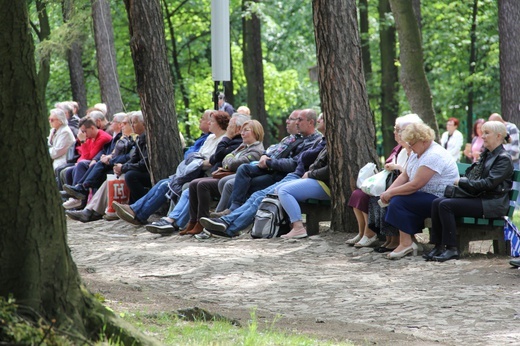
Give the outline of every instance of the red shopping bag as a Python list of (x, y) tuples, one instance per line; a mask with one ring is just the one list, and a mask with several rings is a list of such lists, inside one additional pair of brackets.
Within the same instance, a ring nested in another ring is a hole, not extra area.
[(106, 213), (114, 213), (115, 211), (112, 206), (112, 203), (115, 201), (126, 205), (129, 201), (129, 195), (130, 193), (124, 179), (124, 175), (118, 177), (113, 174), (107, 174), (107, 204)]

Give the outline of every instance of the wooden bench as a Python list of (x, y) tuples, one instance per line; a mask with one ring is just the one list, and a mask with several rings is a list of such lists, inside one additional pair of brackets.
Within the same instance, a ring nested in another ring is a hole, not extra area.
[(306, 214), (306, 226), (307, 232), (309, 236), (319, 234), (319, 222), (324, 221), (331, 221), (331, 200), (326, 200), (308, 199), (304, 202), (300, 203), (302, 214)]
[[(503, 230), (505, 222), (503, 218), (494, 218), (490, 219), (486, 218), (461, 217), (457, 219), (457, 236), (460, 254), (464, 255), (469, 253), (469, 242), (481, 240), (492, 240), (493, 244), (493, 250), (495, 254), (505, 255), (509, 253), (509, 242), (504, 241), (504, 234)], [(518, 190), (512, 189), (509, 193), (510, 205), (509, 209), (506, 216), (512, 218), (515, 208), (515, 202), (519, 194)], [(463, 175), (470, 164), (458, 163), (459, 174)], [(515, 170), (513, 177), (513, 182), (520, 182), (520, 171)]]

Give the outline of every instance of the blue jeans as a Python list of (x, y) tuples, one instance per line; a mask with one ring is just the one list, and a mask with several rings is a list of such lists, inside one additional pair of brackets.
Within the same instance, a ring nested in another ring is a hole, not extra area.
[(276, 187), (286, 182), (296, 180), (301, 178), (296, 174), (290, 173), (282, 180), (262, 190), (255, 192), (251, 196), (242, 206), (235, 210), (230, 214), (220, 218), (229, 225), (226, 231), (228, 235), (235, 236), (240, 231), (244, 229), (252, 223), (258, 207), (265, 196), (274, 192)]
[(285, 183), (276, 189), (280, 202), (290, 218), (291, 223), (302, 220), (301, 208), (298, 202), (304, 201), (310, 198), (321, 200), (330, 200), (330, 197), (317, 180), (308, 178), (309, 179), (301, 179)]
[(182, 193), (177, 203), (172, 211), (168, 215), (168, 217), (174, 219), (176, 223), (180, 228), (184, 228), (188, 222), (190, 214), (189, 213), (190, 208), (189, 201), (189, 189), (185, 189)]
[(279, 172), (275, 172), (260, 168), (254, 165), (246, 164), (239, 167), (235, 176), (233, 191), (231, 195), (230, 210), (234, 210), (240, 207), (246, 200), (248, 196), (255, 192), (268, 187), (282, 179), (286, 174)]
[(141, 198), (137, 200), (134, 204), (130, 205), (131, 209), (135, 212), (137, 219), (141, 221), (145, 221), (167, 201), (167, 199), (165, 195), (168, 190), (169, 179), (163, 179), (151, 188), (148, 193)]

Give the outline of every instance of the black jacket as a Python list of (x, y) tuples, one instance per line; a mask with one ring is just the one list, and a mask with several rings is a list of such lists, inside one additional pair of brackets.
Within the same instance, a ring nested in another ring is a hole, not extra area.
[[(501, 145), (491, 152), (486, 149), (487, 155), (481, 177), (480, 179), (470, 180), (466, 177), (461, 177), (458, 184), (461, 188), (473, 194), (479, 194), (482, 201), (484, 214), (483, 217), (488, 218), (496, 218), (506, 215), (509, 208), (509, 192), (512, 186), (512, 179), (514, 171), (512, 160), (510, 155)], [(474, 162), (466, 171), (465, 176), (476, 166)]]
[(149, 170), (147, 168), (149, 164), (148, 161), (148, 153), (146, 139), (146, 133), (143, 133), (137, 138), (135, 151), (133, 152), (131, 157), (129, 161), (123, 164), (121, 169), (123, 173), (133, 170), (144, 172), (146, 172)]
[(325, 146), (320, 152), (314, 163), (309, 167), (308, 177), (314, 179), (319, 180), (323, 182), (330, 187), (330, 182), (329, 167), (328, 162), (327, 147)]

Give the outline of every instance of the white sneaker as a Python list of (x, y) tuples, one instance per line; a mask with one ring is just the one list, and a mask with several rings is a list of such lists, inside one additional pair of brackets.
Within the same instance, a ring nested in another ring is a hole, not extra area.
[(81, 207), (82, 203), (82, 201), (78, 199), (71, 197), (65, 202), (61, 205), (66, 209), (72, 209)]

